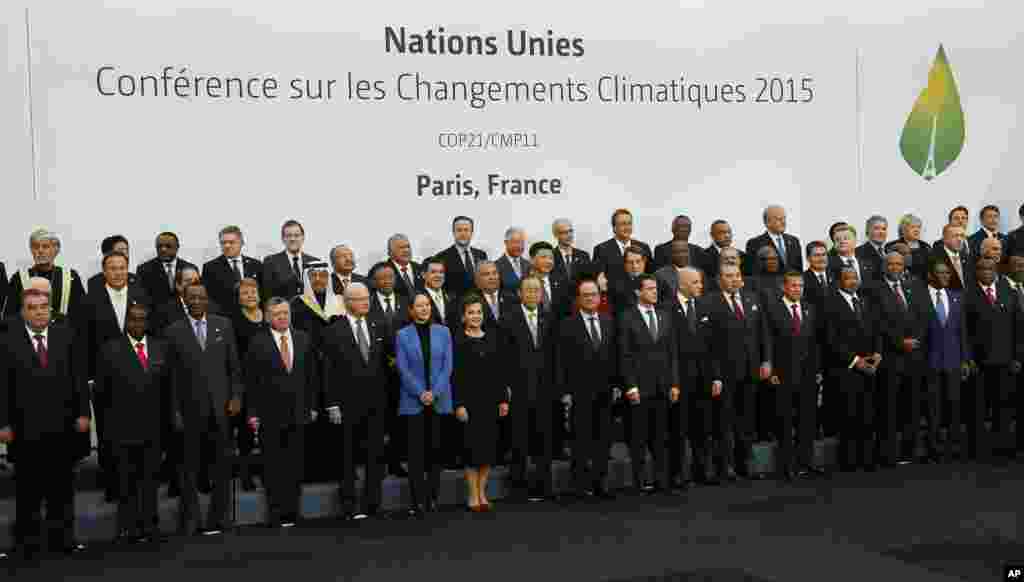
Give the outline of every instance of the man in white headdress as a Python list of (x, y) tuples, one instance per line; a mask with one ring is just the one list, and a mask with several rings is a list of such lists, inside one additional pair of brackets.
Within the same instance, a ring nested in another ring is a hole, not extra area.
[(330, 269), (326, 262), (318, 261), (307, 264), (303, 276), (303, 294), (294, 298), (291, 303), (293, 327), (300, 329), (310, 334), (314, 348), (319, 351), (321, 331), (333, 322), (338, 317), (346, 314), (343, 300), (335, 294), (333, 287), (330, 283)]

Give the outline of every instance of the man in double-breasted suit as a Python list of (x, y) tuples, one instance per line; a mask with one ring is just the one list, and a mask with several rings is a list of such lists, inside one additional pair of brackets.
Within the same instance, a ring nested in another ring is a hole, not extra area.
[[(183, 432), (184, 447), (181, 473), (181, 502), (180, 526), (183, 534), (190, 535), (198, 532), (207, 535), (220, 534), (229, 524), (229, 484), (231, 477), (230, 455), (233, 444), (230, 435), (231, 424), (229, 419), (240, 412), (240, 400), (245, 391), (233, 327), (227, 318), (207, 313), (209, 299), (204, 284), (195, 284), (185, 290), (185, 301), (189, 311), (188, 317), (169, 326), (165, 333), (168, 346), (168, 365), (171, 376), (173, 418), (176, 428)], [(211, 501), (205, 528), (199, 529), (199, 502), (197, 484), (204, 445), (210, 450), (209, 471), (213, 486)]]

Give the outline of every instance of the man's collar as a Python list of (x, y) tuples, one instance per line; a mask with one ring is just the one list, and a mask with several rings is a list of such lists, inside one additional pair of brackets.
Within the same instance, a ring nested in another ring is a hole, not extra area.
[(187, 315), (193, 326), (200, 321), (205, 322), (207, 321), (207, 315), (205, 315), (200, 319), (198, 320), (194, 318), (193, 317), (190, 313), (185, 314)]
[(33, 337), (37, 335), (43, 335), (44, 339), (48, 339), (49, 326), (39, 331), (38, 332), (32, 329), (30, 325), (26, 324), (25, 327), (30, 337)]

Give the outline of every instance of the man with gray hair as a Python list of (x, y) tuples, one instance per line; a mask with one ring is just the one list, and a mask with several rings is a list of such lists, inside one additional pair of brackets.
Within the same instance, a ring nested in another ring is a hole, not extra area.
[(572, 222), (567, 218), (557, 218), (552, 225), (552, 233), (556, 241), (556, 251), (554, 255), (555, 264), (554, 269), (556, 276), (570, 282), (585, 271), (589, 271), (590, 255), (586, 252), (575, 247), (575, 231)]
[(260, 287), (261, 297), (266, 297), (268, 293), (263, 280), (264, 267), (261, 261), (242, 254), (245, 241), (242, 230), (236, 225), (228, 225), (218, 231), (218, 240), (221, 251), (221, 255), (205, 263), (202, 268), (201, 278), (208, 291), (211, 302), (210, 311), (231, 317), (235, 316), (238, 303), (237, 285), (243, 278), (251, 278), (256, 280)]
[(391, 266), (395, 276), (395, 293), (407, 301), (411, 300), (413, 296), (423, 285), (421, 265), (412, 260), (412, 252), (410, 240), (405, 234), (397, 233), (389, 237), (387, 241), (387, 252), (388, 258), (386, 262)]
[(76, 328), (84, 322), (78, 321), (83, 318), (79, 312), (84, 305), (86, 294), (85, 288), (79, 275), (75, 270), (65, 267), (57, 266), (54, 261), (61, 251), (61, 241), (57, 234), (44, 228), (33, 230), (29, 238), (29, 247), (33, 261), (33, 266), (27, 270), (23, 269), (16, 272), (11, 276), (9, 283), (9, 291), (5, 313), (11, 314), (20, 313), (22, 292), (28, 287), (29, 279), (33, 277), (41, 277), (49, 281), (51, 287), (50, 304), (53, 312), (59, 313), (67, 319), (69, 324)]
[[(770, 205), (763, 212), (763, 221), (766, 228), (765, 233), (748, 241), (746, 247), (746, 256), (748, 261), (755, 260), (757, 251), (768, 244), (775, 247), (779, 257), (781, 273), (790, 270), (803, 271), (802, 247), (798, 238), (785, 232), (786, 228), (786, 211), (781, 205)], [(753, 273), (752, 265), (747, 265), (743, 273)]]
[(369, 286), (369, 279), (361, 274), (355, 272), (356, 262), (354, 252), (347, 244), (341, 244), (332, 248), (329, 254), (330, 263), (333, 269), (332, 281), (332, 285), (335, 295), (342, 297), (349, 284), (357, 282)]
[(529, 274), (529, 262), (523, 258), (523, 254), (526, 249), (526, 231), (520, 227), (514, 226), (507, 229), (504, 237), (505, 253), (495, 262), (498, 268), (501, 279), (502, 290), (506, 292), (513, 292), (518, 289), (520, 280)]
[(888, 232), (888, 222), (885, 217), (878, 215), (873, 215), (866, 221), (865, 228), (866, 241), (855, 250), (857, 258), (862, 264), (869, 265), (874, 278), (869, 281), (863, 281), (862, 285), (866, 286), (882, 279), (885, 268), (885, 259), (886, 253), (885, 249)]

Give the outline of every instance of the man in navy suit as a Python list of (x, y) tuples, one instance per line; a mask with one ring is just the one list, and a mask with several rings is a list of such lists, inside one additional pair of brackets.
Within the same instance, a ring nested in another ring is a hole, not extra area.
[[(799, 272), (803, 271), (802, 247), (798, 238), (785, 232), (786, 226), (786, 213), (784, 207), (777, 205), (767, 206), (763, 212), (763, 221), (767, 232), (748, 241), (746, 247), (746, 256), (748, 261), (752, 261), (759, 249), (769, 245), (774, 246), (779, 255), (781, 271), (795, 270)], [(751, 262), (744, 271), (747, 274), (755, 273)]]
[(571, 282), (582, 276), (595, 276), (597, 273), (590, 273), (590, 255), (584, 251), (575, 247), (575, 231), (572, 222), (566, 218), (559, 218), (552, 223), (552, 233), (557, 243), (554, 257), (555, 261), (554, 272), (563, 279)]
[(200, 271), (197, 266), (178, 256), (180, 244), (178, 237), (174, 232), (162, 232), (156, 238), (155, 245), (157, 256), (139, 266), (137, 270), (138, 279), (150, 300), (154, 308), (161, 306), (176, 296), (175, 281), (178, 271), (185, 268), (191, 268)]
[(310, 263), (319, 262), (319, 258), (302, 252), (305, 239), (304, 227), (297, 220), (288, 220), (282, 225), (281, 236), (285, 249), (278, 253), (265, 257), (263, 261), (264, 272), (261, 289), (264, 300), (274, 296), (290, 299), (303, 294), (303, 274)]
[[(943, 261), (933, 261), (930, 268), (928, 290), (929, 301), (927, 342), (927, 353), (928, 363), (926, 413), (929, 420), (925, 445), (931, 455), (939, 455), (938, 439), (939, 427), (948, 423), (949, 431), (941, 453), (942, 460), (947, 463), (951, 461), (955, 447), (963, 446), (963, 434), (961, 428), (961, 386), (971, 373), (971, 359), (966, 331), (965, 313), (960, 290), (949, 289), (951, 270)], [(948, 404), (949, 416), (945, 419), (944, 410)], [(965, 450), (961, 449), (961, 458), (966, 457)]]
[(982, 227), (968, 238), (968, 244), (972, 254), (976, 257), (981, 256), (981, 244), (984, 239), (995, 239), (999, 240), (1005, 250), (1008, 244), (1008, 235), (999, 231), (1000, 215), (1000, 211), (998, 207), (994, 205), (986, 205), (980, 210), (979, 217)]
[(518, 290), (521, 279), (528, 275), (530, 267), (529, 263), (523, 256), (526, 246), (526, 231), (520, 227), (511, 227), (506, 230), (504, 239), (505, 249), (505, 254), (495, 262), (498, 268), (501, 279), (501, 287), (504, 292), (514, 292)]

